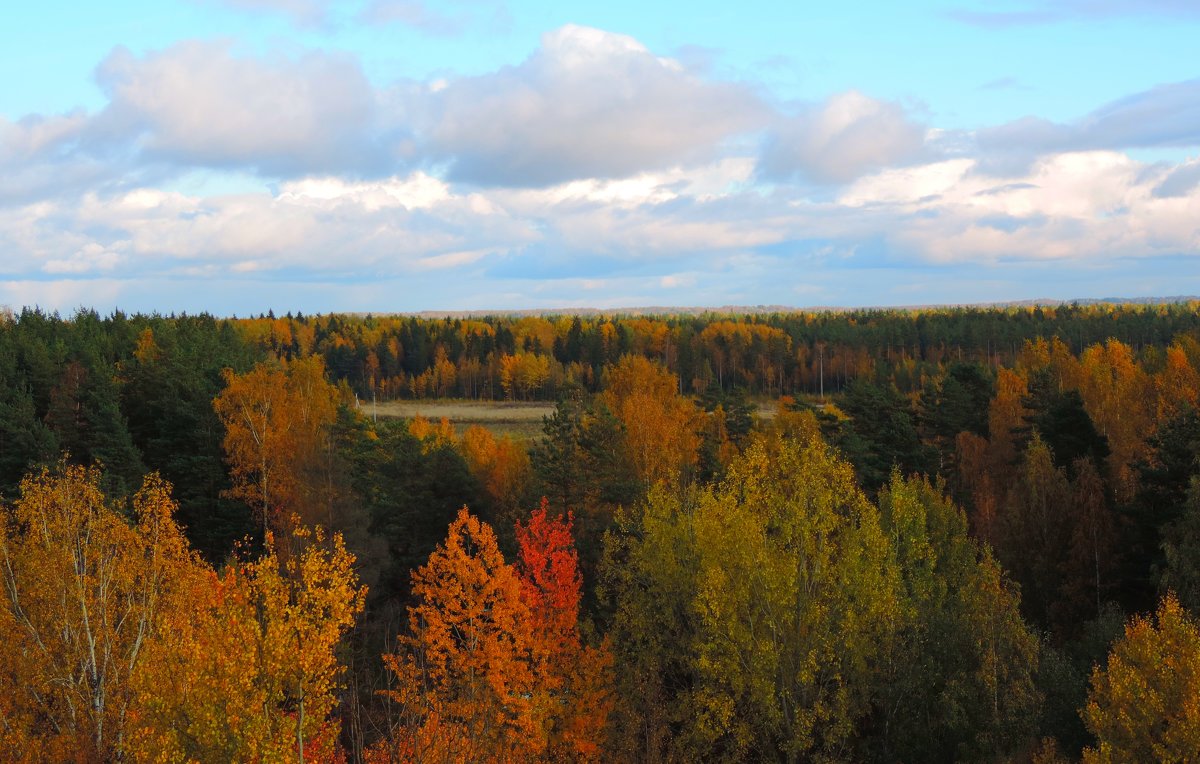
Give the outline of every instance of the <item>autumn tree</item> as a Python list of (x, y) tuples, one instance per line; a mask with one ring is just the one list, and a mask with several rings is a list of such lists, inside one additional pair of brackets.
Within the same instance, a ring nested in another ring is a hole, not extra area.
[(150, 637), (142, 667), (133, 681), (138, 713), (130, 734), (132, 757), (140, 761), (333, 761), (341, 725), (332, 715), (338, 701), (343, 669), (338, 654), (340, 643), (364, 605), (365, 589), (357, 585), (353, 556), (347, 552), (340, 537), (296, 528), (301, 553), (281, 562), (270, 543), (261, 559), (233, 564), (219, 575), (205, 566), (195, 569), (187, 579), (187, 606), (163, 619)]
[(1107, 471), (1118, 501), (1128, 502), (1136, 491), (1134, 463), (1145, 457), (1147, 434), (1152, 431), (1155, 411), (1154, 390), (1151, 379), (1137, 363), (1129, 346), (1110, 338), (1106, 343), (1089, 347), (1082, 355), (1080, 362), (1083, 376), (1080, 392), (1087, 410), (1099, 433), (1106, 438), (1109, 449)]
[(515, 523), (519, 518), (521, 505), (529, 492), (532, 475), (532, 468), (528, 450), (507, 435), (497, 438), (489, 430), (473, 424), (464, 433), (460, 442), (460, 447), (467, 464), (489, 500), (494, 515), (498, 523)]
[(226, 431), (224, 446), (233, 478), (232, 495), (250, 505), (261, 517), (264, 534), (271, 529), (286, 528), (292, 515), (304, 509), (307, 490), (305, 471), (322, 450), (324, 430), (335, 420), (338, 392), (325, 380), (323, 363), (318, 356), (281, 365), (261, 363), (245, 374), (225, 371), (226, 387), (213, 403)]
[(154, 475), (148, 476), (133, 501), (134, 524), (128, 523), (122, 510), (103, 496), (99, 469), (60, 465), (55, 471), (45, 470), (22, 481), (21, 493), (0, 527), (0, 559), (4, 591), (0, 622), (0, 741), (7, 752), (23, 751), (34, 760), (112, 761), (127, 751), (131, 743), (130, 726), (137, 713), (134, 684), (145, 663), (147, 646), (169, 611), (183, 612), (178, 599), (177, 571), (194, 563), (172, 515), (175, 510), (168, 486)]
[(1192, 365), (1185, 350), (1178, 342), (1166, 348), (1164, 368), (1154, 381), (1157, 400), (1155, 422), (1164, 422), (1179, 416), (1189, 409), (1196, 409), (1200, 404), (1200, 372)]
[(1169, 593), (1162, 601), (1153, 618), (1137, 616), (1126, 625), (1124, 637), (1114, 644), (1104, 667), (1097, 666), (1093, 671), (1087, 704), (1082, 713), (1088, 729), (1096, 737), (1096, 747), (1084, 750), (1084, 762), (1193, 761), (1200, 747), (1200, 627)]
[(859, 724), (869, 710), (871, 678), (877, 667), (878, 645), (888, 639), (897, 603), (897, 582), (875, 509), (855, 485), (852, 469), (817, 438), (802, 443), (759, 440), (731, 465), (727, 480), (714, 489), (682, 494), (658, 487), (635, 513), (625, 517), (607, 544), (605, 588), (615, 607), (613, 638), (625, 706), (618, 711), (622, 736), (647, 760), (717, 757), (730, 760), (800, 760), (846, 757)]
[(659, 365), (642, 357), (630, 355), (624, 357), (609, 372), (606, 388), (600, 399), (622, 423), (625, 434), (625, 447), (639, 478), (645, 485), (678, 480), (680, 475), (695, 466), (698, 456), (700, 419), (693, 403), (678, 394), (678, 378)]
[(516, 564), (523, 599), (529, 610), (531, 624), (530, 645), (531, 668), (534, 676), (534, 712), (541, 721), (547, 740), (547, 759), (558, 761), (598, 761), (612, 704), (611, 656), (606, 647), (596, 648), (584, 644), (579, 629), (580, 604), (583, 584), (571, 529), (572, 517), (549, 517), (547, 502), (543, 499), (541, 506), (516, 528), (519, 556)]
[(413, 593), (419, 601), (409, 609), (409, 632), (399, 639), (403, 651), (383, 657), (396, 678), (397, 689), (387, 693), (400, 707), (401, 724), (375, 754), (385, 759), (427, 761), (506, 761), (521, 751), (523, 756), (538, 757), (546, 747), (546, 737), (539, 723), (533, 698), (535, 677), (531, 665), (532, 622), (516, 570), (504, 561), (491, 528), (462, 508), (443, 543), (413, 575)]

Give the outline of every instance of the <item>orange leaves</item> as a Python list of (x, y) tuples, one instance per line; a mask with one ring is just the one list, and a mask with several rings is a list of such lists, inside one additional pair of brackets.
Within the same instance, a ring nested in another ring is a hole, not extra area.
[(508, 436), (497, 439), (487, 429), (473, 424), (462, 434), (461, 449), (469, 468), (486, 492), (498, 516), (510, 520), (515, 519), (527, 486), (532, 476), (532, 467), (528, 451)]
[(407, 729), (398, 731), (398, 746), (409, 749), (430, 736), (432, 726), (448, 725), (464, 730), (469, 739), (478, 741), (502, 760), (507, 753), (537, 742), (536, 726), (530, 713), (532, 680), (529, 662), (530, 619), (528, 609), (521, 598), (520, 584), (512, 567), (504, 562), (491, 529), (463, 508), (450, 527), (447, 539), (413, 575), (413, 592), (421, 601), (410, 609), (410, 635), (401, 639), (407, 654), (387, 659), (401, 682), (401, 691), (390, 693), (414, 719)]
[(251, 506), (262, 517), (264, 530), (284, 528), (292, 513), (300, 511), (304, 498), (303, 471), (321, 449), (324, 429), (335, 420), (337, 405), (337, 390), (325, 380), (323, 361), (315, 356), (282, 365), (259, 364), (249, 372), (239, 375), (227, 369), (225, 373), (226, 387), (214, 401), (214, 407), (226, 430), (224, 445), (234, 484), (231, 494)]
[(1176, 417), (1188, 409), (1200, 407), (1200, 373), (1190, 363), (1185, 349), (1178, 343), (1167, 348), (1164, 371), (1154, 380), (1158, 399), (1156, 421), (1162, 423)]
[(400, 638), (406, 652), (384, 658), (399, 681), (399, 689), (387, 694), (401, 705), (405, 723), (376, 753), (390, 758), (441, 761), (471, 759), (489, 761), (564, 757), (577, 760), (595, 754), (608, 712), (607, 655), (581, 646), (576, 623), (581, 584), (568, 521), (546, 519), (545, 505), (517, 532), (522, 551), (519, 571), (504, 561), (491, 528), (463, 509), (451, 526), (446, 540), (413, 576), (413, 590), (421, 602), (410, 609), (410, 635)]
[(607, 388), (600, 398), (625, 427), (627, 450), (640, 479), (647, 485), (678, 480), (679, 473), (695, 464), (700, 440), (698, 432), (701, 421), (694, 404), (678, 394), (678, 379), (661, 366), (639, 356), (626, 356), (610, 370)]

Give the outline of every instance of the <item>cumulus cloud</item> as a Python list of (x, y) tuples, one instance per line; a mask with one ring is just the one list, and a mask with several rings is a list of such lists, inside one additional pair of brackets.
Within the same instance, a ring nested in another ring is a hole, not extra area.
[(1194, 187), (1189, 194), (1166, 198), (1155, 192), (1174, 170), (1168, 167), (1146, 166), (1117, 151), (1092, 151), (1056, 154), (1039, 159), (1025, 175), (997, 178), (973, 172), (975, 160), (955, 160), (912, 168), (886, 171), (854, 183), (839, 199), (839, 203), (874, 216), (890, 218), (888, 238), (899, 250), (940, 263), (1057, 260), (1109, 263), (1121, 259), (1200, 253), (1200, 195)]
[(854, 90), (831, 97), (823, 104), (779, 121), (768, 137), (759, 169), (765, 177), (778, 180), (801, 178), (823, 183), (842, 183), (889, 165), (911, 161), (921, 155), (927, 128), (911, 119), (899, 104), (873, 99)]
[(296, 59), (279, 56), (256, 58), (235, 55), (229, 44), (191, 41), (140, 58), (119, 47), (97, 69), (97, 80), (110, 102), (89, 128), (96, 138), (115, 144), (135, 144), (148, 158), (188, 165), (247, 168), (283, 176), (334, 169), (367, 172), (387, 160), (376, 133), (377, 97), (353, 57), (312, 51)]
[[(863, 304), (846, 284), (875, 283), (876, 293), (922, 284), (950, 284), (955, 273), (976, 286), (955, 296), (993, 297), (1018, 295), (1031, 267), (1077, 273), (1081, 265), (1107, 272), (1149, 272), (1156, 259), (1200, 253), (1200, 187), (1181, 187), (1168, 197), (1160, 189), (1193, 166), (1148, 165), (1111, 150), (1057, 154), (1038, 160), (1029, 172), (996, 178), (977, 173), (975, 159), (961, 158), (878, 171), (858, 179), (825, 201), (815, 202), (782, 187), (768, 194), (746, 186), (754, 165), (725, 159), (706, 166), (692, 178), (683, 168), (612, 181), (574, 181), (543, 189), (465, 188), (419, 171), (374, 181), (314, 176), (281, 183), (275, 192), (201, 196), (151, 189), (0, 209), (0, 249), (17, 254), (0, 261), (0, 279), (13, 284), (62, 279), (97, 279), (106, 283), (184, 283), (216, 285), (245, 305), (264, 306), (254, 289), (285, 297), (284, 306), (304, 283), (368, 300), (356, 309), (599, 303), (619, 288), (625, 304), (651, 304), (672, 291), (689, 303), (723, 304), (808, 301), (819, 293), (835, 303)], [(896, 297), (902, 304), (931, 299), (919, 290)], [(605, 295), (581, 296), (585, 284), (605, 284)], [(334, 305), (313, 292), (305, 305)], [(1181, 281), (1178, 273), (1144, 287)]]
[(1065, 124), (1029, 117), (1004, 125), (978, 131), (976, 138), (981, 151), (1026, 154), (1099, 149), (1158, 148), (1200, 146), (1200, 79), (1163, 85), (1119, 99), (1104, 105), (1077, 121)]
[[(698, 166), (724, 153), (745, 153), (749, 137), (769, 121), (772, 111), (747, 86), (709, 79), (671, 59), (658, 57), (631, 37), (569, 25), (544, 36), (541, 47), (522, 63), (486, 75), (419, 82), (401, 80), (387, 87), (372, 86), (355, 57), (319, 51), (290, 55), (242, 55), (228, 41), (187, 41), (139, 56), (118, 47), (96, 68), (96, 80), (109, 101), (97, 114), (33, 115), (16, 122), (0, 119), (0, 198), (39, 193), (35, 179), (61, 178), (58, 189), (97, 188), (102, 179), (146, 182), (151, 177), (203, 168), (251, 173), (273, 180), (336, 174), (355, 179), (387, 177), (421, 167), (454, 181), (489, 186), (542, 187), (567, 181), (618, 179), (684, 165)], [(48, 162), (60, 165), (58, 173), (46, 172)]]
[(688, 71), (676, 61), (657, 57), (631, 37), (571, 24), (543, 36), (541, 47), (522, 64), (490, 74), (453, 80), (423, 96), (427, 112), (424, 128), (430, 151), (448, 164), (451, 179), (489, 185), (534, 186), (582, 178), (611, 178), (708, 158), (725, 139), (762, 124), (767, 109), (747, 87), (707, 80)]

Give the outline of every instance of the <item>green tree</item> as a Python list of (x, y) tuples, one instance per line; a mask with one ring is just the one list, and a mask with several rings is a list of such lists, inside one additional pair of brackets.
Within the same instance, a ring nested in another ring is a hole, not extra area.
[(842, 758), (850, 752), (857, 726), (870, 710), (871, 676), (878, 666), (877, 644), (888, 639), (897, 604), (897, 583), (876, 510), (855, 486), (852, 469), (817, 439), (802, 443), (759, 440), (732, 464), (725, 483), (684, 498), (658, 488), (635, 516), (625, 517), (609, 542), (606, 584), (616, 606), (613, 630), (618, 672), (631, 705), (624, 721), (629, 739), (658, 744), (660, 756), (738, 760)]
[(874, 735), (868, 750), (879, 760), (928, 761), (979, 760), (1020, 749), (1030, 734), (1040, 699), (1033, 682), (1038, 668), (1038, 641), (1019, 615), (1019, 596), (988, 551), (968, 536), (965, 514), (924, 478), (905, 479), (897, 472), (878, 496), (883, 529), (889, 540), (902, 584), (895, 639), (881, 649), (886, 658), (877, 684)]

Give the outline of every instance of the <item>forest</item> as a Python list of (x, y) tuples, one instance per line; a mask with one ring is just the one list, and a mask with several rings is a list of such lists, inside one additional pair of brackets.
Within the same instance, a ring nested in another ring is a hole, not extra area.
[[(13, 761), (592, 762), (1061, 762), (1196, 761), (1200, 746), (1200, 303), (730, 314), (444, 317), (341, 315), (223, 318), (206, 315), (49, 314), (32, 308), (0, 316), (0, 758)], [(362, 401), (403, 399), (549, 400), (556, 406), (533, 440), (443, 421), (374, 417)]]

